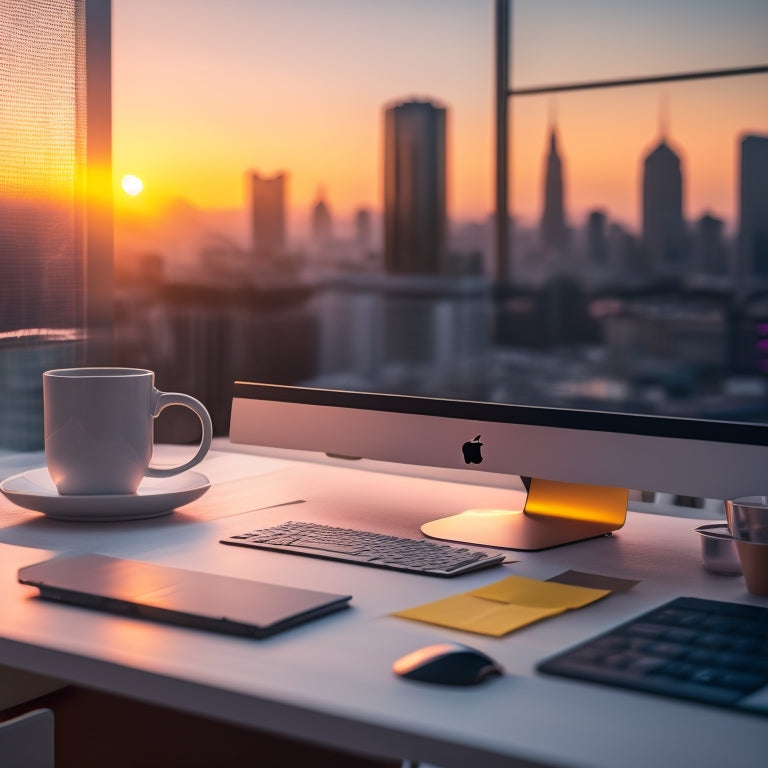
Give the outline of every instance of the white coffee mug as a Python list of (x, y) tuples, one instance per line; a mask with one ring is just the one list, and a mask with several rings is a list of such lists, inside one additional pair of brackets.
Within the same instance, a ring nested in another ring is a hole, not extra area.
[[(161, 392), (154, 387), (154, 372), (142, 369), (105, 367), (101, 368), (71, 368), (45, 371), (43, 375), (45, 454), (48, 472), (61, 495), (90, 495), (135, 494), (143, 477), (161, 478), (178, 474), (198, 464), (209, 450), (212, 438), (212, 422), (208, 412), (201, 402), (186, 394)], [(184, 464), (169, 468), (150, 467), (153, 449), (153, 420), (169, 405), (182, 405), (196, 412), (202, 426), (202, 440), (194, 456)]]

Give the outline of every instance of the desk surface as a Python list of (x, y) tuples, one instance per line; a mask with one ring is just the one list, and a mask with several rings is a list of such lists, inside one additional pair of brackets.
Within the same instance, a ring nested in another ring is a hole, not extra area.
[[(243, 452), (221, 442), (200, 467), (214, 483), (207, 495), (165, 517), (127, 523), (64, 523), (0, 502), (0, 663), (198, 714), (352, 750), (446, 766), (538, 765), (606, 767), (763, 765), (768, 720), (658, 697), (538, 675), (536, 662), (680, 594), (766, 605), (746, 591), (743, 578), (715, 576), (703, 570), (695, 520), (630, 512), (625, 526), (614, 535), (540, 552), (509, 552), (517, 562), (454, 579), (441, 579), (221, 545), (221, 536), (288, 519), (316, 520), (417, 537), (422, 522), (473, 507), (508, 505), (519, 499), (514, 488), (481, 486), (388, 473), (372, 465), (301, 461), (296, 455)], [(174, 627), (45, 602), (15, 580), (18, 568), (58, 553), (92, 552), (352, 595), (352, 607), (264, 640), (251, 640)], [(498, 639), (445, 629), (390, 616), (393, 611), (478, 587), (512, 573), (545, 580), (569, 568), (640, 581), (633, 589)], [(452, 638), (485, 650), (505, 667), (507, 675), (473, 688), (449, 688), (400, 680), (391, 672), (392, 661), (417, 647)]]

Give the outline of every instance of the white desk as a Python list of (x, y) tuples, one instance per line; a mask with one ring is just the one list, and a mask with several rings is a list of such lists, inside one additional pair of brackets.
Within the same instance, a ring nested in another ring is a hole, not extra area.
[[(696, 520), (631, 513), (624, 528), (613, 536), (535, 553), (509, 553), (519, 562), (454, 579), (440, 579), (221, 545), (220, 536), (288, 518), (315, 519), (416, 536), (420, 522), (467, 508), (509, 502), (515, 491), (367, 471), (363, 463), (336, 465), (288, 460), (289, 454), (226, 453), (221, 442), (201, 467), (215, 484), (206, 496), (169, 516), (147, 521), (91, 524), (58, 522), (0, 503), (0, 642), (0, 664), (226, 721), (351, 750), (445, 766), (547, 765), (600, 768), (664, 766), (757, 766), (766, 763), (768, 720), (678, 701), (539, 675), (533, 670), (537, 661), (680, 594), (765, 604), (747, 592), (742, 577), (717, 577), (702, 570)], [(18, 568), (57, 553), (87, 551), (353, 595), (352, 607), (265, 640), (250, 640), (185, 629), (44, 602), (15, 580)], [(391, 617), (390, 612), (477, 587), (512, 573), (545, 579), (570, 568), (641, 580), (633, 589), (497, 640)], [(448, 638), (474, 644), (501, 662), (509, 674), (473, 688), (453, 688), (408, 682), (393, 676), (392, 660), (418, 647)], [(305, 503), (273, 506), (303, 499)]]

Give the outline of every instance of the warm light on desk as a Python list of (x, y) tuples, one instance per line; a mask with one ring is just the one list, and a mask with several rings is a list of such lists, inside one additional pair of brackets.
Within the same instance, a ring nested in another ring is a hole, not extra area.
[(493, 508), (483, 509), (477, 508), (479, 509), (469, 509), (462, 513), (463, 515), (480, 518), (505, 518), (511, 515), (522, 515), (525, 511), (521, 509), (514, 509), (510, 510), (506, 509), (497, 509)]

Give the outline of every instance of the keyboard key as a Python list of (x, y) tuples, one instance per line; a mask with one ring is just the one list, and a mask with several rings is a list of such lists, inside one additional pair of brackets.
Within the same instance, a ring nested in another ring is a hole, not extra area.
[[(304, 547), (338, 553), (355, 554), (360, 552), (360, 545), (346, 545), (342, 543), (334, 543), (323, 541), (314, 541), (305, 537), (289, 541), (273, 541), (270, 543), (283, 545), (288, 544), (299, 547)], [(270, 541), (261, 539), (261, 541)]]

